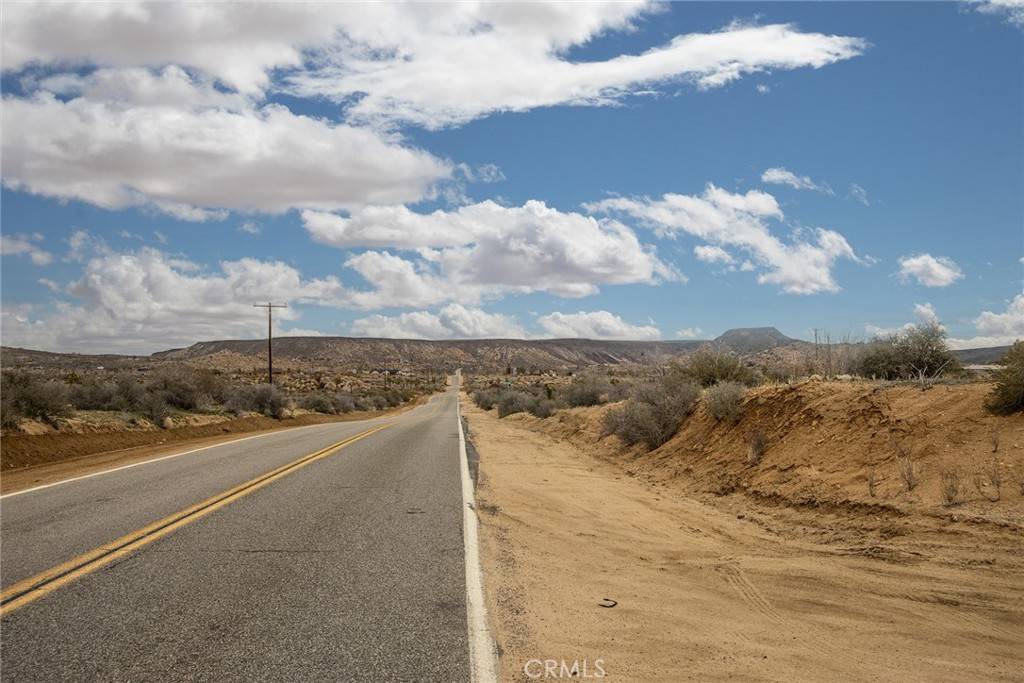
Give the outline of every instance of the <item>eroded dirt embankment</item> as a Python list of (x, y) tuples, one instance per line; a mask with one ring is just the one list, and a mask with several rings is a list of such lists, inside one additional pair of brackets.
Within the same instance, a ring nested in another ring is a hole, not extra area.
[[(545, 421), (519, 414), (505, 418), (586, 449), (590, 453), (620, 464), (628, 473), (656, 483), (671, 482), (690, 491), (723, 495), (734, 491), (788, 505), (876, 512), (910, 510), (1020, 524), (1024, 521), (1024, 415), (992, 416), (983, 407), (989, 384), (938, 385), (925, 390), (909, 385), (882, 385), (865, 382), (811, 382), (750, 390), (740, 419), (735, 425), (714, 419), (701, 405), (685, 422), (677, 435), (661, 448), (648, 452), (641, 447), (625, 449), (615, 437), (601, 437), (601, 417), (609, 408), (601, 407), (561, 411)], [(748, 459), (750, 437), (756, 433), (764, 435), (765, 449), (760, 463), (751, 464)], [(953, 505), (946, 505), (942, 492), (943, 478), (955, 474), (960, 488)], [(918, 482), (909, 490), (902, 474), (903, 456), (909, 456)], [(998, 495), (989, 475), (994, 465), (1000, 478)]]
[[(1014, 475), (1024, 463), (1024, 417), (992, 418), (981, 409), (986, 386), (888, 387), (865, 384), (806, 383), (752, 391), (739, 424), (720, 424), (699, 408), (672, 441), (654, 452), (622, 448), (616, 438), (600, 436), (600, 418), (606, 407), (563, 411), (544, 421), (521, 414), (502, 419), (463, 403), (482, 460), (478, 498), (489, 607), (503, 654), (502, 669), (505, 680), (529, 680), (522, 667), (532, 658), (601, 660), (610, 680), (1015, 680), (1024, 662), (1024, 499)], [(961, 503), (945, 506), (939, 491), (941, 475), (955, 467), (961, 474)], [(922, 481), (909, 492), (898, 471), (901, 450), (910, 453)], [(747, 461), (747, 437), (752, 430), (764, 431), (768, 445), (760, 464)], [(1000, 472), (999, 501), (991, 484), (972, 477), (994, 459)], [(604, 597), (617, 601), (616, 607), (601, 607)]]

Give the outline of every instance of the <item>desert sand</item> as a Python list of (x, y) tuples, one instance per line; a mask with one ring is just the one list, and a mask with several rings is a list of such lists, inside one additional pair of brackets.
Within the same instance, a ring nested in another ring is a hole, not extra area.
[[(949, 428), (959, 434), (953, 449), (962, 455), (975, 447), (979, 463), (989, 450), (990, 420), (975, 416), (974, 435), (961, 411), (982, 413), (975, 389), (941, 389), (927, 398), (933, 409), (921, 410), (916, 395), (899, 388), (878, 392), (862, 386), (839, 390), (809, 386), (800, 391), (774, 387), (754, 396), (741, 425), (718, 428), (699, 413), (678, 437), (653, 453), (624, 452), (613, 437), (601, 440), (596, 424), (601, 408), (564, 411), (546, 420), (517, 415), (501, 420), (463, 400), (472, 439), (480, 453), (479, 509), (489, 615), (501, 653), (502, 680), (527, 681), (524, 666), (533, 659), (585, 663), (592, 677), (597, 663), (608, 681), (750, 680), (1020, 681), (1024, 661), (1024, 543), (1020, 523), (1021, 495), (1015, 482), (1005, 482), (999, 503), (984, 497), (949, 508), (933, 502), (933, 480), (948, 453), (920, 454), (923, 482), (914, 492), (900, 492), (890, 468), (896, 456), (869, 449), (859, 459), (824, 427), (848, 424), (847, 411), (869, 400), (885, 409), (850, 426), (867, 437), (888, 421), (913, 436), (924, 419), (931, 427), (929, 439), (948, 439)], [(741, 442), (728, 446), (725, 433), (747, 429), (771, 415), (780, 430), (757, 468), (742, 463)], [(999, 456), (1003, 469), (1016, 467), (1024, 453), (1020, 416), (996, 424), (1003, 434)], [(876, 467), (884, 481), (870, 497), (862, 478)], [(711, 452), (686, 455), (696, 429)], [(794, 411), (818, 418), (783, 429), (786, 416)], [(725, 470), (731, 486), (721, 491), (709, 471)], [(815, 451), (800, 435), (805, 428), (825, 445)], [(725, 466), (715, 458), (740, 460), (734, 468)]]

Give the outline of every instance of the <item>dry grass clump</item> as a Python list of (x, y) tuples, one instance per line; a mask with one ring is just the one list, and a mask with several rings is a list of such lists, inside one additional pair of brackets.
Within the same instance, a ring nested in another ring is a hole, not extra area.
[(958, 504), (960, 501), (961, 488), (960, 475), (956, 469), (940, 471), (941, 483), (940, 489), (943, 501), (946, 506), (952, 506)]
[(912, 458), (909, 454), (901, 454), (898, 458), (898, 467), (900, 476), (905, 486), (907, 491), (911, 491), (919, 484), (919, 476), (916, 465)]
[(897, 467), (899, 475), (903, 482), (907, 491), (911, 491), (918, 485), (920, 478), (919, 468), (913, 459), (909, 451), (893, 439), (893, 445), (897, 451)]
[[(1003, 368), (995, 374), (995, 384), (986, 404), (986, 408), (992, 413), (1005, 415), (1024, 410), (1024, 342), (1018, 340), (1002, 359)], [(998, 449), (998, 439), (993, 446)]]
[(974, 487), (978, 494), (989, 499), (992, 502), (998, 502), (1001, 498), (1002, 476), (998, 460), (993, 455), (985, 464), (981, 470), (974, 473), (973, 481)]
[(732, 423), (738, 422), (742, 414), (742, 404), (746, 389), (743, 385), (735, 382), (725, 381), (714, 385), (704, 391), (704, 400), (710, 414), (717, 419)]
[(758, 429), (750, 433), (747, 438), (747, 460), (749, 464), (756, 465), (760, 463), (767, 448), (767, 440), (766, 436), (762, 430)]

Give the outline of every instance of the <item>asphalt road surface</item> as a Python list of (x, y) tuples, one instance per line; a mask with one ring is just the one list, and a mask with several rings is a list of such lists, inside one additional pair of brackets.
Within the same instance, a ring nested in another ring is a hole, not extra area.
[[(4, 681), (102, 680), (107, 681), (339, 680), (469, 681), (462, 495), (455, 386), (421, 406), (397, 416), (289, 430), (0, 499), (0, 576), (7, 610), (0, 621), (0, 674)], [(335, 443), (384, 426), (343, 447), (283, 471), (286, 466)], [(225, 498), (224, 494), (255, 479), (256, 483)]]

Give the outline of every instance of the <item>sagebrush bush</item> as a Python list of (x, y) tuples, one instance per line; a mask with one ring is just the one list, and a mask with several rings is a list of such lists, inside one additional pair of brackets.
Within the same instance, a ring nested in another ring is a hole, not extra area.
[(498, 417), (501, 418), (511, 414), (522, 412), (527, 412), (536, 406), (540, 399), (532, 394), (526, 392), (509, 390), (503, 393), (496, 403), (498, 412)]
[(911, 327), (887, 337), (877, 338), (871, 342), (869, 349), (861, 357), (857, 371), (861, 376), (887, 380), (929, 379), (958, 372), (962, 367), (947, 346), (945, 329), (935, 322)]
[(70, 385), (68, 390), (70, 403), (78, 410), (116, 410), (112, 407), (116, 400), (118, 387), (114, 382), (92, 380)]
[(200, 394), (191, 372), (180, 368), (166, 368), (158, 371), (152, 375), (145, 388), (147, 394), (160, 396), (169, 406), (183, 410), (191, 410), (196, 407)]
[(674, 436), (683, 420), (692, 413), (700, 394), (700, 389), (693, 383), (681, 381), (677, 374), (671, 373), (658, 381), (641, 383), (633, 388), (632, 397), (623, 404), (606, 412), (603, 423), (604, 434), (615, 434), (627, 445), (642, 443), (651, 449), (661, 446)]
[(995, 384), (986, 402), (987, 409), (996, 414), (1010, 414), (1015, 412), (1024, 411), (1024, 341), (1016, 341), (1001, 361), (1003, 368), (996, 372), (994, 378)]
[(664, 431), (660, 422), (655, 416), (652, 406), (646, 403), (633, 399), (629, 399), (621, 405), (613, 408), (604, 414), (603, 425), (603, 431), (606, 435), (614, 434), (626, 445), (644, 444), (649, 448), (653, 449), (664, 443)]
[(135, 411), (140, 407), (145, 396), (145, 388), (133, 377), (127, 373), (120, 373), (115, 377), (114, 382), (116, 389), (111, 402), (105, 409), (127, 411)]
[(528, 410), (534, 416), (540, 418), (547, 418), (554, 414), (557, 407), (557, 404), (552, 400), (545, 398), (538, 398), (531, 406)]
[(702, 347), (685, 358), (682, 365), (677, 370), (688, 377), (701, 386), (706, 387), (722, 382), (733, 382), (748, 385), (756, 384), (756, 376), (753, 370), (745, 366), (739, 358), (731, 354), (720, 351), (710, 347)]
[(339, 414), (348, 412), (354, 409), (355, 404), (351, 396), (344, 394), (333, 394), (325, 392), (312, 392), (301, 397), (298, 402), (299, 407), (304, 409), (327, 414)]
[(742, 402), (747, 389), (741, 384), (727, 381), (721, 382), (706, 389), (704, 395), (705, 403), (711, 415), (718, 420), (722, 420), (734, 423), (738, 421), (742, 414)]
[(475, 404), (483, 410), (490, 410), (494, 407), (501, 395), (501, 390), (492, 387), (475, 391), (472, 396)]
[(7, 426), (14, 426), (20, 418), (25, 417), (49, 421), (69, 414), (72, 408), (67, 387), (64, 383), (52, 380), (46, 380), (29, 373), (4, 373), (0, 390), (4, 399), (0, 408), (3, 412), (0, 422)]
[(576, 378), (573, 382), (562, 389), (559, 396), (562, 403), (569, 407), (582, 407), (599, 405), (607, 402), (608, 396), (612, 389), (610, 382), (606, 378), (590, 375), (586, 375)]
[(144, 395), (138, 410), (155, 424), (162, 427), (164, 420), (170, 417), (172, 412), (171, 408), (161, 393), (157, 392), (152, 392)]
[(284, 415), (286, 400), (276, 386), (268, 384), (241, 386), (235, 388), (226, 402), (226, 408), (237, 414), (245, 412), (257, 412), (269, 417), (279, 418)]

